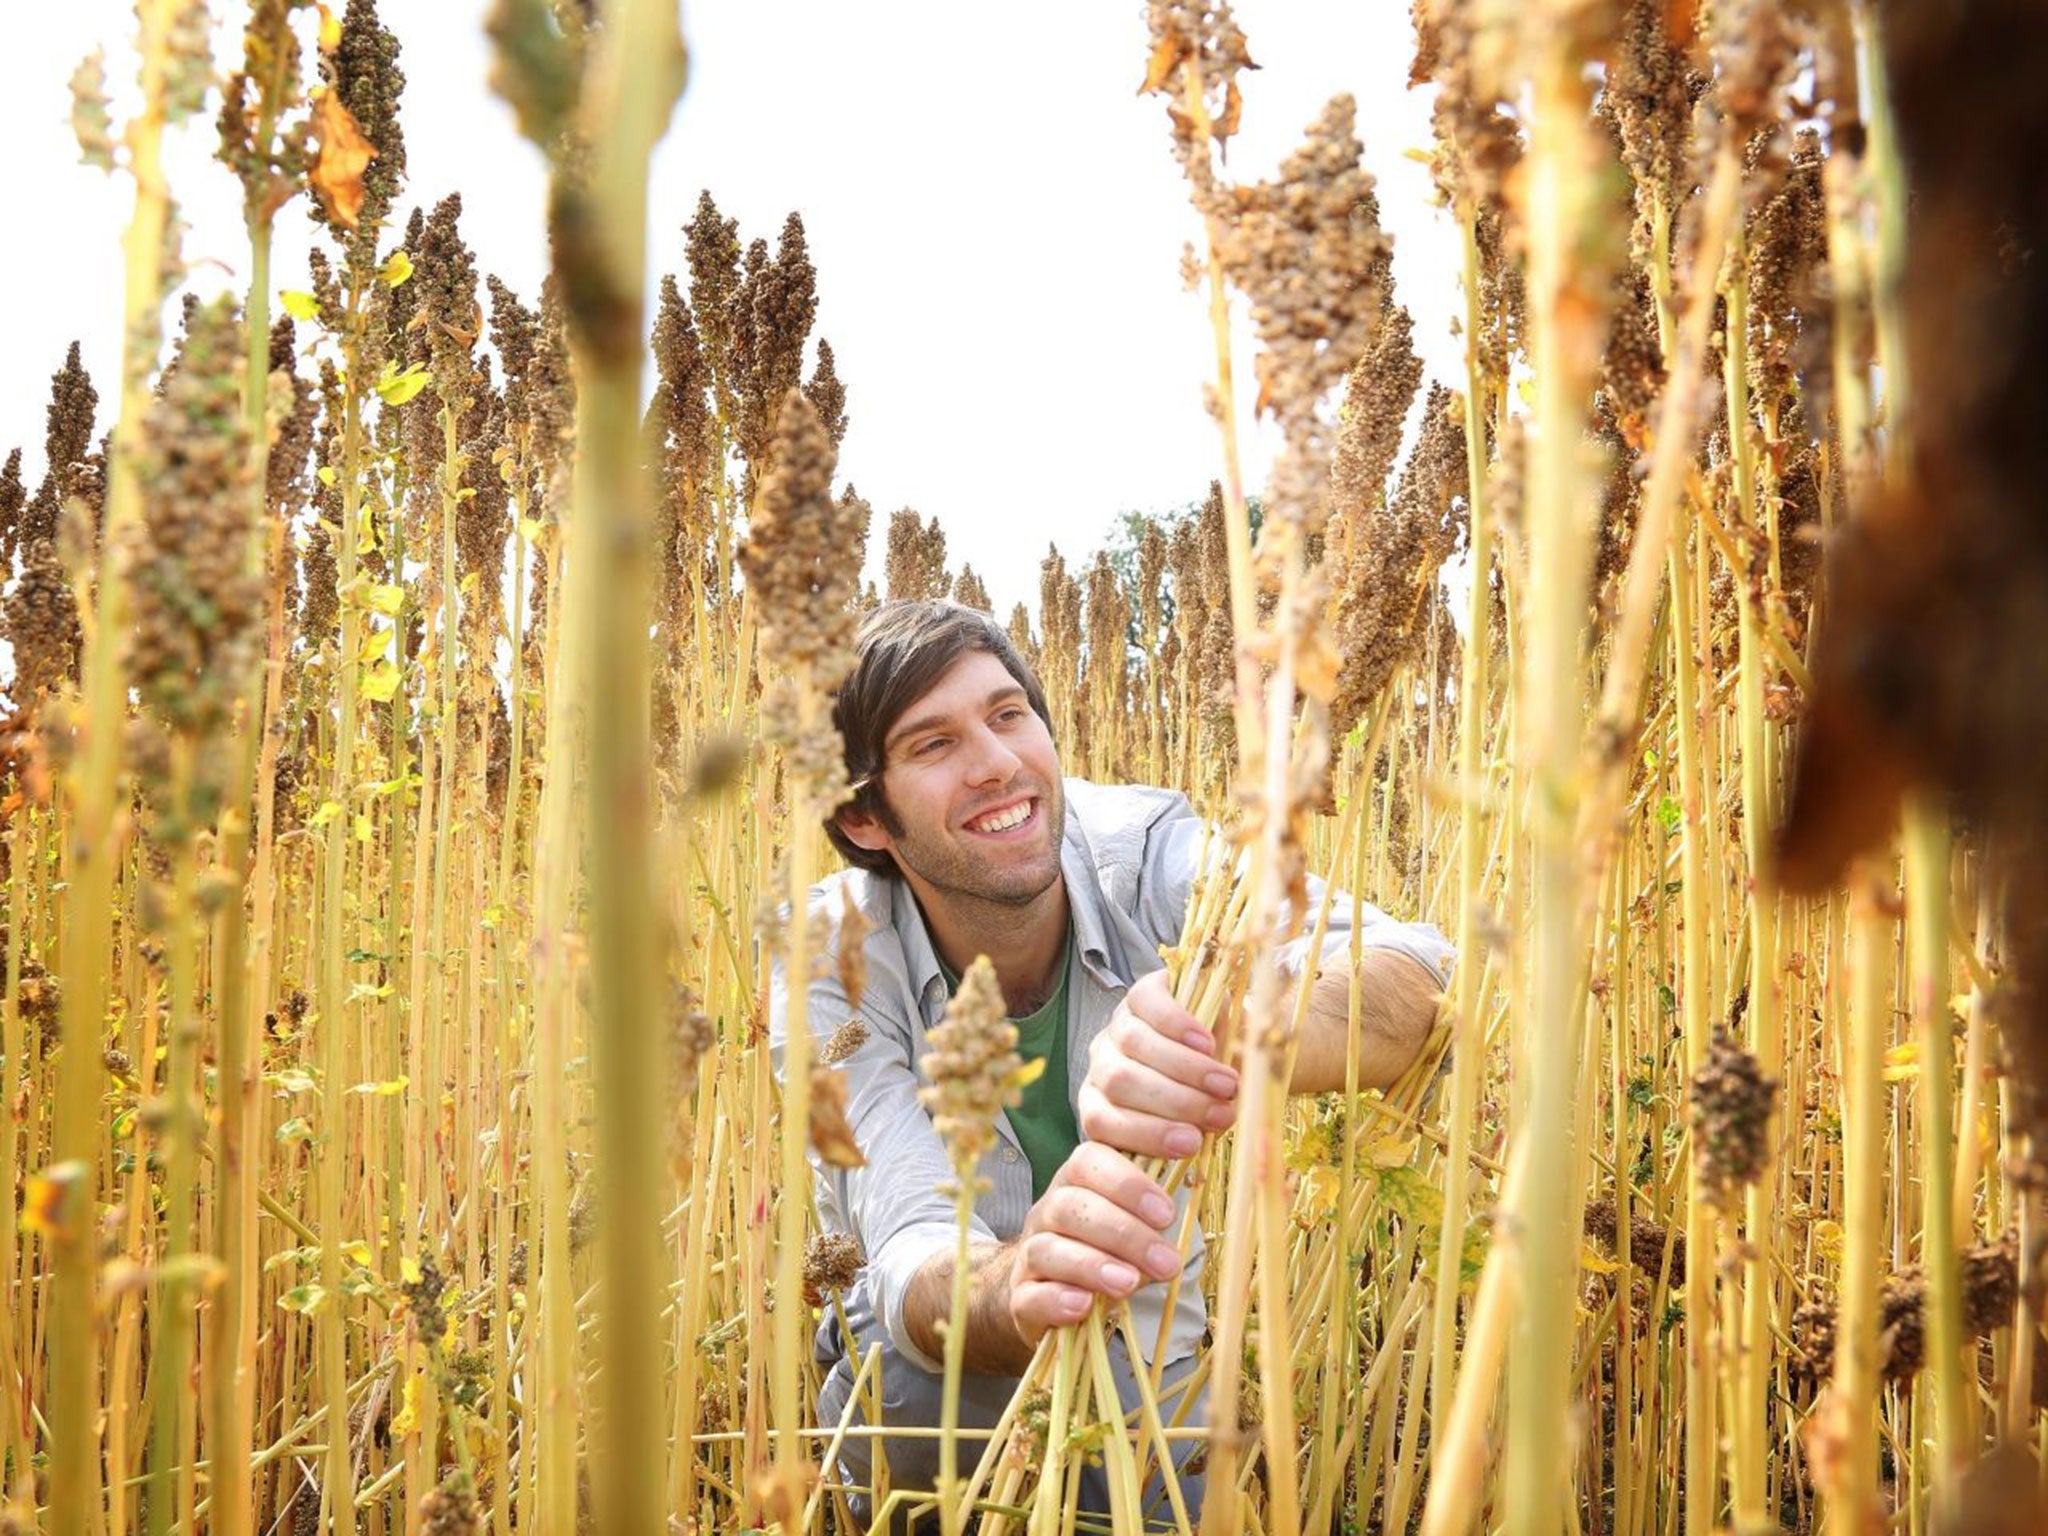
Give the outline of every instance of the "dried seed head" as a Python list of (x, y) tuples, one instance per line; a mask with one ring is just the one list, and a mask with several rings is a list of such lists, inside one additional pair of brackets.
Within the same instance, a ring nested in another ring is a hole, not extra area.
[(18, 447), (11, 451), (0, 471), (0, 574), (11, 569), (20, 538), (23, 512), (27, 501), (26, 488), (21, 474), (22, 452)]
[(776, 444), (776, 423), (787, 396), (801, 384), (802, 362), (816, 310), (816, 272), (809, 258), (801, 216), (793, 212), (786, 217), (773, 260), (768, 258), (765, 242), (756, 241), (750, 249), (744, 277), (730, 304), (739, 396), (738, 445), (748, 464), (750, 486), (771, 467)]
[(203, 738), (222, 728), (257, 660), (264, 582), (248, 565), (255, 532), (250, 504), (252, 467), (242, 410), (242, 329), (226, 296), (194, 313), (185, 338), (181, 365), (147, 415), (138, 469), (150, 488), (132, 569), (134, 627), (131, 673), (146, 705), (176, 730)]
[(364, 137), (377, 151), (362, 173), (363, 197), (356, 228), (352, 231), (316, 199), (315, 213), (339, 240), (354, 243), (356, 254), (365, 261), (373, 260), (378, 228), (389, 212), (406, 170), (406, 150), (399, 118), (399, 103), (406, 79), (398, 63), (401, 51), (397, 37), (379, 21), (376, 0), (348, 0), (336, 49), (322, 64), (330, 85)]
[(421, 1526), (424, 1536), (478, 1536), (483, 1528), (483, 1517), (469, 1476), (458, 1470), (450, 1473), (440, 1485), (425, 1495), (420, 1504)]
[(820, 1049), (818, 1061), (823, 1066), (837, 1066), (851, 1059), (870, 1039), (870, 1030), (862, 1018), (855, 1015), (839, 1026)]
[(1217, 190), (1204, 207), (1215, 218), (1217, 255), (1230, 279), (1247, 295), (1262, 348), (1256, 362), (1261, 405), (1273, 411), (1287, 441), (1274, 471), (1266, 512), (1269, 526), (1293, 525), (1308, 533), (1318, 528), (1331, 442), (1320, 402), (1367, 350), (1384, 298), (1381, 290), (1388, 244), (1379, 227), (1373, 177), (1362, 166), (1363, 149), (1355, 133), (1355, 102), (1340, 94), (1311, 122), (1304, 145), (1285, 158), (1275, 181)]
[[(762, 644), (820, 699), (835, 690), (853, 666), (859, 540), (850, 506), (830, 496), (835, 451), (815, 409), (800, 391), (792, 389), (781, 407), (774, 468), (769, 474), (738, 558), (762, 619)], [(846, 785), (842, 743), (825, 710), (806, 727), (794, 700), (778, 691), (778, 699), (764, 701), (764, 732), (784, 748), (789, 772), (827, 810), (840, 804)]]
[(1638, 261), (1646, 259), (1654, 206), (1673, 219), (1690, 191), (1691, 132), (1695, 106), (1707, 83), (1685, 52), (1690, 38), (1672, 38), (1666, 28), (1674, 9), (1656, 0), (1632, 0), (1622, 20), (1617, 47), (1609, 67), (1602, 102), (1618, 133), (1622, 158), (1634, 177), (1637, 214), (1636, 237)]
[(1755, 382), (1765, 404), (1792, 392), (1797, 374), (1827, 368), (1831, 306), (1826, 286), (1827, 243), (1822, 178), (1823, 152), (1816, 132), (1806, 128), (1797, 136), (1788, 165), (1770, 193), (1752, 212), (1747, 239), (1751, 359)]
[(945, 597), (949, 584), (945, 567), (946, 539), (935, 516), (923, 523), (913, 508), (905, 507), (892, 514), (888, 527), (885, 563), (886, 597), (891, 601), (903, 599), (920, 601)]
[(929, 1084), (918, 1093), (948, 1151), (958, 1177), (967, 1179), (994, 1142), (996, 1116), (1021, 1101), (1017, 1080), (1023, 1065), (1016, 1051), (1017, 1033), (1010, 1021), (993, 967), (986, 956), (978, 956), (965, 973), (942, 1022), (930, 1034), (923, 1066)]
[(834, 353), (828, 341), (820, 337), (813, 372), (804, 385), (804, 391), (818, 412), (836, 448), (842, 443), (847, 425), (845, 385), (837, 376)]
[(476, 375), (472, 352), (484, 326), (478, 297), (475, 258), (460, 236), (461, 193), (452, 193), (440, 201), (423, 225), (413, 251), (416, 274), (407, 285), (424, 330), (435, 389), (447, 407), (461, 412)]
[(1341, 737), (1414, 652), (1440, 568), (1456, 546), (1464, 523), (1467, 469), (1463, 422), (1447, 389), (1432, 384), (1416, 442), (1393, 499), (1377, 508), (1351, 500), (1340, 490), (1335, 497), (1349, 524), (1360, 530), (1349, 541), (1351, 558), (1339, 575), (1334, 641), (1341, 659), (1331, 710), (1331, 732)]
[(1085, 591), (1087, 646), (1087, 672), (1097, 707), (1122, 712), (1127, 684), (1130, 604), (1106, 550), (1099, 550), (1087, 573)]
[(827, 1296), (841, 1293), (852, 1285), (866, 1261), (858, 1240), (850, 1234), (821, 1232), (813, 1235), (806, 1244), (802, 1267), (803, 1294), (806, 1305), (814, 1308), (822, 1306)]
[(1724, 1035), (1717, 1035), (1691, 1082), (1695, 1157), (1709, 1201), (1727, 1206), (1740, 1191), (1761, 1177), (1769, 1161), (1768, 1127), (1778, 1084), (1762, 1075), (1754, 1055)]
[(741, 249), (737, 234), (737, 220), (722, 217), (707, 189), (701, 193), (693, 218), (686, 228), (686, 250), (690, 276), (690, 308), (696, 319), (713, 378), (718, 411), (731, 419), (737, 403), (734, 296), (740, 285)]
[(962, 570), (954, 581), (951, 596), (954, 602), (984, 613), (992, 613), (992, 601), (985, 585), (969, 565), (963, 564)]
[(1014, 605), (1007, 631), (1012, 644), (1036, 674), (1041, 672), (1039, 643), (1032, 629), (1030, 613), (1026, 605), (1020, 602)]
[(14, 649), (15, 673), (11, 691), (17, 703), (25, 708), (40, 694), (53, 693), (63, 682), (76, 675), (81, 634), (75, 597), (50, 540), (45, 539), (26, 546), (21, 577), (5, 600), (7, 635)]

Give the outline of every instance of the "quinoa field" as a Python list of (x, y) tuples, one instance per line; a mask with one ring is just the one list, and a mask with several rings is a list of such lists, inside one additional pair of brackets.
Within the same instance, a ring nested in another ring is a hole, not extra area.
[[(815, 332), (818, 281), (802, 220), (744, 229), (706, 192), (682, 237), (648, 229), (648, 163), (696, 64), (672, 0), (496, 0), (492, 83), (550, 173), (547, 284), (515, 293), (466, 242), (460, 190), (407, 183), (402, 68), (375, 1), (249, 0), (242, 47), (219, 58), (199, 0), (140, 0), (71, 79), (79, 151), (132, 191), (118, 377), (54, 357), (45, 440), (0, 466), (0, 1190), (0, 1532), (7, 1536), (607, 1536), (859, 1530), (858, 1507), (956, 1532), (1661, 1536), (2048, 1531), (2048, 1270), (2048, 382), (2048, 18), (2027, 1), (1415, 0), (1413, 84), (1434, 99), (1430, 173), (1462, 250), (1461, 370), (1426, 378), (1372, 169), (1403, 146), (1360, 142), (1352, 98), (1332, 99), (1270, 179), (1239, 179), (1227, 154), (1258, 48), (1221, 0), (1151, 0), (1128, 82), (1157, 105), (1160, 178), (1184, 184), (1198, 231), (1181, 271), (1213, 336), (1214, 459), (1087, 559), (1045, 553), (1034, 602), (996, 616), (1039, 675), (1068, 774), (1182, 789), (1220, 831), (1169, 961), (1171, 985), (1242, 1075), (1239, 1124), (1160, 1173), (1206, 1236), (1205, 1415), (1115, 1398), (1110, 1346), (1149, 1358), (1127, 1302), (1045, 1335), (993, 1439), (948, 1430), (940, 1485), (847, 1482), (838, 1448), (875, 1431), (885, 1389), (868, 1359), (846, 1416), (820, 1420), (812, 1339), (866, 1262), (856, 1240), (820, 1230), (809, 1158), (859, 1160), (842, 1065), (864, 1026), (791, 1008), (787, 1048), (769, 1050), (770, 976), (833, 965), (802, 893), (839, 864), (821, 824), (850, 792), (832, 709), (863, 613), (894, 597), (990, 601), (933, 516), (875, 514), (835, 467), (859, 388)], [(1459, 956), (1422, 1058), (1387, 1091), (1287, 1095), (1299, 1007), (1274, 953), (1300, 934), (1310, 874), (1444, 932)], [(165, 129), (218, 118), (220, 165), (246, 192), (245, 293), (187, 298)], [(985, 1138), (934, 1048), (963, 1228)], [(1247, 483), (1235, 424), (1248, 399), (1282, 444), (1263, 483)], [(271, 262), (276, 229), (318, 227), (305, 271)], [(1110, 1512), (1079, 1509), (1082, 1469), (1100, 1467)]]

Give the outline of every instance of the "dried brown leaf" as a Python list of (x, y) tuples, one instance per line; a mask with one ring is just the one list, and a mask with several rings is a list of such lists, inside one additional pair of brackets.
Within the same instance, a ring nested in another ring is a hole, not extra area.
[(363, 175), (370, 161), (378, 157), (378, 150), (365, 138), (351, 113), (331, 88), (320, 91), (314, 103), (314, 130), (319, 146), (316, 159), (308, 174), (311, 188), (331, 218), (351, 230), (357, 226), (365, 194)]

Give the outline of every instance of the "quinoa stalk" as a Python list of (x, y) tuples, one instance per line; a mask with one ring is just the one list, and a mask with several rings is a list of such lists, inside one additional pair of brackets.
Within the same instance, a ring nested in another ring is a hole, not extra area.
[(613, 1536), (663, 1529), (666, 1445), (658, 1336), (668, 1268), (659, 1226), (665, 1177), (660, 1041), (653, 1026), (657, 955), (648, 818), (652, 810), (646, 713), (649, 487), (643, 470), (637, 429), (643, 360), (648, 164), (683, 86), (686, 64), (674, 10), (648, 0), (616, 0), (593, 37), (577, 125), (590, 156), (587, 185), (555, 181), (557, 257), (567, 300), (578, 384), (575, 520), (583, 535), (574, 569), (571, 627), (587, 629), (588, 766), (590, 825), (590, 948), (598, 1144), (606, 1197), (599, 1247), (603, 1419), (607, 1428), (595, 1483), (598, 1531)]
[(1526, 1198), (1508, 1208), (1523, 1262), (1520, 1316), (1511, 1345), (1504, 1509), (1514, 1536), (1549, 1536), (1562, 1520), (1572, 1332), (1555, 1324), (1574, 1307), (1579, 1196), (1572, 1183), (1582, 1036), (1578, 908), (1582, 863), (1573, 825), (1585, 782), (1579, 770), (1580, 702), (1570, 681), (1578, 676), (1593, 542), (1582, 510), (1595, 494), (1580, 443), (1605, 330), (1602, 293), (1610, 260), (1584, 60), (1592, 19), (1561, 6), (1527, 20), (1533, 88), (1527, 191), (1531, 356), (1534, 375), (1528, 502), (1530, 600), (1517, 710), (1527, 797), (1533, 901), (1524, 1027), (1529, 1084), (1516, 1136), (1528, 1145)]
[(1479, 927), (1486, 882), (1483, 808), (1485, 712), (1490, 704), (1492, 529), (1485, 491), (1486, 405), (1494, 386), (1484, 371), (1479, 348), (1482, 319), (1476, 214), (1468, 200), (1458, 209), (1462, 236), (1467, 383), (1464, 398), (1470, 540), (1468, 603), (1459, 687), (1458, 770), (1460, 786), (1457, 938), (1459, 956), (1453, 1001), (1454, 1039), (1448, 1118), (1449, 1141), (1444, 1168), (1444, 1215), (1435, 1286), (1429, 1416), (1434, 1424), (1448, 1424), (1456, 1353), (1460, 1264), (1469, 1218), (1469, 1167), (1476, 1108), (1484, 1068), (1482, 1006), (1487, 965), (1480, 952)]
[(175, 66), (171, 39), (179, 0), (144, 0), (138, 11), (142, 101), (124, 136), (137, 202), (126, 236), (121, 405), (112, 445), (96, 608), (83, 651), (83, 749), (66, 776), (64, 799), (70, 810), (63, 909), (62, 1053), (50, 1150), (54, 1165), (72, 1170), (77, 1182), (70, 1208), (50, 1237), (49, 1526), (50, 1536), (86, 1536), (99, 1524), (101, 1477), (98, 1432), (99, 1335), (93, 1209), (101, 1177), (100, 1046), (109, 997), (115, 886), (127, 830), (118, 785), (122, 757), (129, 605), (128, 578), (116, 550), (142, 514), (142, 489), (136, 463), (158, 341), (171, 213), (160, 153)]
[[(1740, 1294), (1733, 1309), (1741, 1319), (1733, 1341), (1734, 1384), (1730, 1489), (1737, 1531), (1772, 1531), (1777, 1521), (1768, 1513), (1766, 1413), (1770, 1352), (1764, 1341), (1772, 1313), (1775, 1234), (1767, 1172), (1746, 1190)], [(1759, 604), (1749, 567), (1732, 569), (1738, 609), (1738, 728), (1742, 757), (1744, 853), (1752, 878), (1765, 867), (1767, 830), (1778, 821), (1769, 773), (1770, 743), (1764, 707), (1764, 660)], [(1750, 437), (1749, 296), (1742, 242), (1738, 238), (1727, 269), (1724, 374), (1731, 453), (1734, 526), (1746, 537), (1737, 550), (1753, 548), (1756, 470)], [(1759, 880), (1749, 910), (1748, 1025), (1763, 1076), (1774, 1082), (1780, 1074), (1782, 1049), (1777, 966), (1778, 901)], [(1775, 1146), (1775, 1116), (1764, 1138), (1766, 1147)]]
[[(362, 364), (367, 320), (364, 273), (352, 265), (344, 341), (345, 373), (341, 464), (342, 508), (337, 571), (341, 627), (336, 680), (339, 701), (326, 799), (340, 811), (321, 830), (319, 997), (325, 1155), (316, 1173), (321, 1244), (320, 1285), (328, 1300), (315, 1319), (321, 1392), (332, 1424), (347, 1422), (347, 1387), (340, 1243), (343, 1226), (344, 1165), (348, 1160), (344, 1087), (348, 1082), (348, 986), (344, 910), (352, 835), (346, 809), (353, 797), (361, 607), (353, 598), (358, 574), (358, 540), (363, 479)], [(325, 1524), (337, 1536), (353, 1525), (354, 1471), (345, 1434), (331, 1433), (321, 1487)]]

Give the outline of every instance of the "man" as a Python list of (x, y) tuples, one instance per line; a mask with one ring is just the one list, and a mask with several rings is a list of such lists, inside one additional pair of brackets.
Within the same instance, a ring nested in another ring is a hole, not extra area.
[[(1043, 1333), (1083, 1318), (1099, 1296), (1130, 1300), (1140, 1339), (1158, 1338), (1167, 1278), (1183, 1275), (1166, 1345), (1165, 1388), (1176, 1394), (1206, 1327), (1200, 1235), (1186, 1261), (1173, 1245), (1182, 1209), (1133, 1159), (1185, 1155), (1234, 1122), (1237, 1075), (1217, 1058), (1215, 1040), (1172, 1000), (1159, 952), (1178, 940), (1206, 829), (1179, 793), (1063, 780), (1042, 689), (1003, 631), (985, 615), (947, 602), (896, 602), (878, 609), (861, 628), (858, 663), (834, 705), (856, 794), (826, 829), (852, 868), (812, 888), (810, 910), (837, 928), (849, 894), (865, 925), (864, 1041), (846, 1063), (849, 1120), (867, 1166), (846, 1171), (815, 1162), (822, 1224), (860, 1240), (867, 1264), (845, 1301), (849, 1340), (831, 1315), (819, 1335), (820, 1423), (839, 1422), (865, 1350), (880, 1345), (884, 1425), (937, 1425), (957, 1230), (946, 1153), (918, 1097), (927, 1032), (940, 1021), (959, 974), (987, 954), (1019, 1034), (1019, 1053), (1048, 1067), (1000, 1123), (975, 1211), (961, 1424), (993, 1426)], [(1451, 956), (1441, 934), (1336, 896), (1290, 1088), (1313, 1093), (1342, 1087), (1347, 1053), (1350, 927), (1363, 928), (1361, 1087), (1389, 1086), (1413, 1062), (1432, 1022)], [(892, 1486), (930, 1488), (936, 1480), (936, 1441), (891, 1435), (886, 1449)], [(828, 962), (809, 990), (809, 1024), (822, 1038), (855, 1015)], [(872, 1483), (871, 1442), (850, 1436), (841, 1455), (851, 1481)], [(775, 975), (770, 1028), (779, 1054), (788, 979)], [(1099, 1487), (1083, 1487), (1090, 1507), (1105, 1508)], [(1130, 1363), (1118, 1356), (1118, 1382), (1128, 1390)]]

